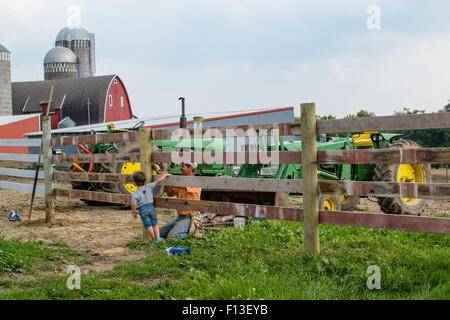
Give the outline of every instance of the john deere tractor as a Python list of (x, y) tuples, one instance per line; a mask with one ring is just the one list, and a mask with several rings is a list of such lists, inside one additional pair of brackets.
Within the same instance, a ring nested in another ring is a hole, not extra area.
[[(318, 170), (319, 180), (378, 181), (412, 183), (431, 182), (431, 166), (422, 164), (384, 164), (374, 165), (342, 164), (340, 165), (319, 165)], [(400, 134), (369, 132), (342, 138), (330, 138), (325, 142), (317, 142), (317, 150), (356, 149), (416, 149), (421, 147), (411, 140), (402, 139)], [(302, 179), (302, 166), (298, 164), (283, 164), (277, 166), (255, 165), (245, 165), (241, 166), (238, 176), (243, 177), (264, 177), (278, 179)], [(381, 197), (376, 199), (383, 212), (393, 214), (418, 214), (423, 208), (426, 201), (422, 199), (404, 198), (393, 198)], [(340, 211), (353, 211), (359, 203), (360, 197), (346, 195), (336, 196), (326, 195), (319, 198), (319, 208), (325, 210)], [(289, 142), (280, 144), (280, 149), (286, 151), (301, 151), (301, 142)]]
[[(378, 181), (416, 183), (423, 182), (431, 182), (431, 169), (429, 165), (419, 164), (364, 165), (342, 164), (340, 165), (319, 165), (318, 170), (318, 178), (324, 180)], [(302, 164), (260, 165), (253, 165), (249, 164), (241, 165), (237, 174), (233, 174), (233, 167), (219, 164), (200, 164), (195, 175), (249, 178), (302, 179)], [(317, 142), (317, 150), (360, 149), (398, 149), (421, 148), (418, 144), (410, 140), (402, 139), (400, 134), (369, 132), (356, 135), (337, 138), (329, 138), (324, 142)], [(286, 193), (264, 192), (245, 192), (217, 190), (202, 190), (202, 200), (221, 201), (268, 205), (289, 206), (289, 201)], [(225, 142), (220, 139), (204, 139), (200, 142), (188, 139), (179, 141), (161, 140), (153, 141), (152, 152), (168, 152), (175, 151), (179, 148), (200, 151), (207, 149), (219, 152), (225, 151)], [(407, 198), (389, 198), (383, 197), (377, 199), (379, 206), (383, 212), (393, 214), (418, 214), (423, 208), (426, 200)], [(339, 211), (353, 211), (357, 206), (360, 199), (356, 196), (343, 195), (339, 196), (328, 195), (319, 197), (319, 209)], [(73, 187), (77, 189), (85, 189), (115, 193), (132, 194), (136, 187), (132, 184), (114, 184), (108, 183), (98, 184), (73, 182)], [(116, 163), (114, 164), (94, 164), (92, 171), (97, 172), (130, 174), (140, 170), (140, 163)], [(124, 153), (139, 152), (139, 143), (134, 143), (97, 144), (90, 152), (103, 153)], [(278, 147), (280, 151), (301, 151), (301, 142), (284, 142), (280, 136), (280, 142)], [(180, 174), (179, 167), (171, 163), (157, 164), (171, 174)], [(85, 170), (92, 165), (86, 164), (81, 169)], [(196, 150), (200, 144), (202, 150)], [(268, 146), (269, 151), (274, 146)]]

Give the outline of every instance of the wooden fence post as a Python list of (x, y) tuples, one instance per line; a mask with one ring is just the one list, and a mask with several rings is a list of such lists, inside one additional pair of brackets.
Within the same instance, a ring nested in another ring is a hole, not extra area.
[(43, 131), (42, 133), (43, 159), (45, 179), (45, 219), (46, 223), (54, 223), (54, 205), (55, 199), (54, 192), (52, 156), (51, 135), (51, 116), (42, 116), (42, 123)]
[(304, 205), (303, 209), (304, 215), (304, 240), (307, 251), (311, 254), (320, 254), (319, 227), (318, 202), (318, 186), (317, 165), (316, 130), (316, 108), (315, 103), (301, 104), (301, 133), (303, 188)]
[[(140, 151), (140, 155), (141, 171), (145, 173), (146, 177), (148, 178), (147, 182), (151, 182), (152, 180), (151, 152), (151, 128), (140, 128), (139, 131)], [(143, 236), (144, 240), (151, 240), (148, 231), (143, 226)]]

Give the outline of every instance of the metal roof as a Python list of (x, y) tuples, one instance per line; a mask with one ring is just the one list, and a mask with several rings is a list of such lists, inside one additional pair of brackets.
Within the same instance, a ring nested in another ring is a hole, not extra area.
[[(12, 82), (12, 91), (13, 113), (15, 115), (27, 113), (41, 112), (42, 108), (40, 102), (48, 100), (51, 86), (54, 85), (54, 90), (51, 107), (51, 111), (62, 108), (61, 118), (68, 116), (79, 125), (86, 125), (91, 119), (91, 123), (98, 123), (104, 121), (105, 106), (108, 90), (110, 85), (117, 75), (109, 75), (105, 76), (91, 77), (29, 82)], [(87, 104), (89, 98), (89, 108)]]
[(6, 48), (0, 44), (0, 52), (5, 52), (10, 53), (10, 51)]
[(90, 35), (88, 31), (86, 29), (82, 28), (71, 28), (65, 27), (57, 34), (56, 41), (62, 41), (83, 40), (90, 40)]
[(44, 64), (57, 63), (72, 63), (77, 64), (77, 57), (71, 50), (64, 47), (56, 47), (52, 49), (46, 54), (46, 55), (44, 59)]
[(24, 115), (6, 116), (0, 116), (0, 126), (6, 125), (12, 123), (24, 120), (35, 117), (39, 117), (41, 115), (39, 114), (33, 114), (29, 115)]
[[(278, 118), (276, 122), (294, 122), (294, 107), (286, 108), (269, 108), (249, 110), (214, 113), (204, 113), (201, 115), (205, 116), (203, 127), (220, 126), (243, 124), (252, 124), (273, 123), (274, 118)], [(92, 130), (99, 131), (107, 131), (107, 124), (114, 124), (116, 129), (128, 129), (143, 121), (145, 127), (151, 127), (156, 130), (159, 129), (166, 129), (179, 127), (179, 123), (174, 123), (174, 121), (179, 121), (180, 115), (169, 115), (167, 116), (158, 116), (118, 121), (107, 123), (100, 123), (61, 129), (52, 130), (52, 134), (65, 133), (88, 133)], [(24, 134), (27, 136), (40, 135), (40, 132)], [(188, 121), (187, 126), (192, 127), (194, 121)], [(257, 117), (260, 115), (267, 115), (264, 119)], [(193, 114), (187, 114), (188, 117), (196, 115)], [(215, 116), (210, 118), (205, 117), (209, 115)], [(227, 123), (227, 120), (231, 120), (233, 123)]]

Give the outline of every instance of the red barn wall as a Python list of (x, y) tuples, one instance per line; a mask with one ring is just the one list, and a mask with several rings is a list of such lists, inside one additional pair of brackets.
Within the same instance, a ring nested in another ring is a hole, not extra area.
[[(32, 132), (36, 132), (40, 131), (40, 116), (38, 115), (34, 117), (14, 122), (0, 126), (0, 139), (27, 139), (24, 134)], [(29, 152), (28, 147), (0, 147), (0, 153), (28, 154)]]
[[(108, 92), (106, 99), (105, 114), (105, 122), (111, 122), (132, 119), (132, 113), (129, 98), (125, 87), (123, 83), (119, 77), (115, 77), (111, 83)], [(110, 95), (112, 98), (112, 107), (110, 104)], [(122, 104), (122, 98), (123, 100), (123, 107)]]

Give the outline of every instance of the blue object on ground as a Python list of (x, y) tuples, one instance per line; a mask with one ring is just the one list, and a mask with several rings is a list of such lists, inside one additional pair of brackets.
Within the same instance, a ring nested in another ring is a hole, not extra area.
[(171, 247), (166, 249), (168, 255), (179, 255), (177, 256), (186, 255), (190, 255), (190, 249), (186, 248), (177, 248)]
[(19, 214), (18, 210), (11, 210), (8, 215), (7, 218), (10, 221), (22, 221), (22, 219)]

